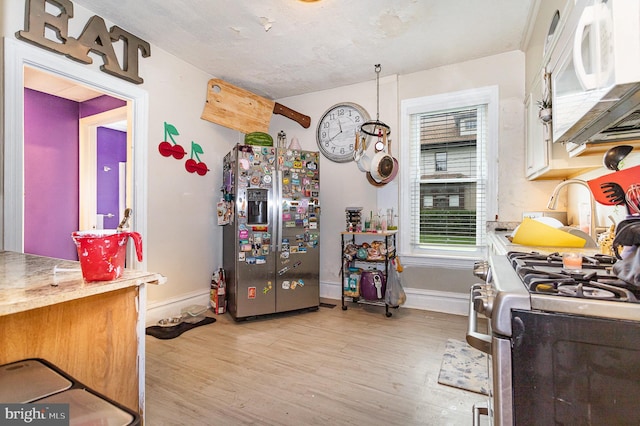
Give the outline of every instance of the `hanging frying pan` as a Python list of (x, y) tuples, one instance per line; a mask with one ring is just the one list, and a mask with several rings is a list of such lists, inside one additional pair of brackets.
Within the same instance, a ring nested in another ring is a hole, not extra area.
[(393, 167), (391, 172), (387, 178), (383, 179), (382, 183), (387, 183), (392, 181), (396, 176), (398, 172), (399, 166), (398, 160), (394, 157), (392, 156), (391, 151), (391, 140), (388, 140), (387, 145), (388, 152), (389, 156), (393, 159)]

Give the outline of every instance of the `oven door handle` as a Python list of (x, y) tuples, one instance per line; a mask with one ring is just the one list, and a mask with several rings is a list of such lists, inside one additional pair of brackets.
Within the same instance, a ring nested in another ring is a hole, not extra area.
[(487, 354), (491, 354), (491, 336), (486, 334), (479, 333), (477, 330), (477, 322), (478, 324), (477, 316), (478, 314), (474, 308), (474, 291), (478, 288), (478, 284), (471, 287), (470, 293), (469, 308), (468, 327), (466, 335), (466, 340), (469, 345)]

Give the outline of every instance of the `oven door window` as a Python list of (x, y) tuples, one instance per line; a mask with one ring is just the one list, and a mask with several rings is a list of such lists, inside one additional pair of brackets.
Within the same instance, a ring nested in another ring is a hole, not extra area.
[(637, 406), (640, 393), (640, 323), (526, 311), (514, 311), (512, 315), (513, 335), (512, 339), (514, 424), (640, 424), (640, 411)]

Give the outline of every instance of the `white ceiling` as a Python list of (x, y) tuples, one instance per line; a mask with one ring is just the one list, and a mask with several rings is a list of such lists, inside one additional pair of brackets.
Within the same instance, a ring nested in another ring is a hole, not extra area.
[[(393, 74), (405, 74), (509, 51), (521, 49), (525, 39), (531, 12), (539, 0), (322, 0), (315, 2), (287, 0), (74, 0), (75, 4), (82, 6), (148, 42), (154, 47), (158, 47), (215, 76), (265, 97), (277, 99), (376, 79), (374, 64), (381, 64), (380, 77)], [(140, 77), (145, 78), (144, 58), (140, 58)]]

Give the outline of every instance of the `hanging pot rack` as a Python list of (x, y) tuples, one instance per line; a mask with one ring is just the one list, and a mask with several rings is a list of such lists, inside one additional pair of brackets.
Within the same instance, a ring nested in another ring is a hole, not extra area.
[(361, 131), (366, 134), (370, 136), (381, 136), (382, 132), (385, 132), (387, 136), (390, 134), (390, 127), (386, 124), (379, 120), (379, 76), (381, 69), (381, 64), (377, 64), (373, 66), (376, 73), (377, 102), (376, 120), (371, 120), (366, 122), (361, 125)]

